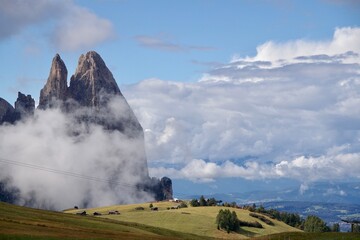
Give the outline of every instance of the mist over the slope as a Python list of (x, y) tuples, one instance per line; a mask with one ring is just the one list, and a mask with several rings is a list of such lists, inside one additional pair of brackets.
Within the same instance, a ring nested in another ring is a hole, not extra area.
[[(1, 155), (0, 182), (5, 180), (9, 183), (8, 187), (18, 188), (20, 196), (18, 204), (25, 204), (35, 207), (60, 210), (78, 205), (79, 207), (90, 206), (101, 206), (119, 203), (140, 202), (147, 201), (154, 198), (147, 193), (139, 190), (135, 185), (142, 183), (144, 175), (139, 173), (139, 168), (143, 166), (144, 156), (144, 143), (142, 138), (128, 137), (132, 134), (128, 132), (124, 134), (118, 131), (105, 130), (101, 125), (79, 121), (79, 116), (83, 115), (84, 111), (94, 111), (86, 108), (80, 108), (71, 113), (65, 113), (58, 108), (43, 110), (36, 110), (34, 117), (30, 117), (18, 122), (14, 125), (0, 125), (0, 149)], [(122, 113), (128, 110), (123, 98), (114, 97), (109, 104), (107, 110), (101, 112), (101, 117), (108, 120), (118, 120)]]

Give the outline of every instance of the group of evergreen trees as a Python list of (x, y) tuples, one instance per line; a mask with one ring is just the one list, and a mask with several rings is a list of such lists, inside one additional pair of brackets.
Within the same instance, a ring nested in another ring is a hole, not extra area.
[(230, 212), (230, 210), (228, 209), (224, 209), (226, 210), (221, 209), (218, 214), (216, 218), (216, 222), (218, 227), (218, 229), (222, 229), (227, 231), (227, 233), (230, 233), (230, 231), (238, 231), (240, 227), (239, 221), (235, 212), (235, 211)]
[(312, 215), (309, 215), (304, 222), (304, 229), (302, 229), (306, 232), (328, 232), (332, 230), (326, 225), (326, 224), (323, 220), (316, 216)]
[(221, 200), (219, 201), (218, 201), (214, 198), (205, 199), (203, 195), (198, 199), (200, 200), (194, 199), (193, 198), (190, 202), (190, 204), (192, 207), (207, 206), (216, 206), (222, 202)]

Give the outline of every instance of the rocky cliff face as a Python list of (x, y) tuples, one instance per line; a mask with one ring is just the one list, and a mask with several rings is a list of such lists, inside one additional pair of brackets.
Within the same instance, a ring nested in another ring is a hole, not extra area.
[(68, 89), (67, 84), (67, 73), (68, 75), (67, 69), (63, 61), (57, 53), (56, 56), (53, 58), (49, 76), (45, 85), (42, 90), (41, 88), (38, 108), (43, 109), (53, 106), (57, 100), (65, 101), (67, 97), (67, 93)]
[(163, 177), (160, 182), (161, 182), (162, 190), (164, 197), (164, 199), (173, 199), (173, 192), (172, 185), (172, 181), (171, 179), (167, 177)]
[[(80, 121), (99, 124), (109, 130), (117, 130), (122, 132), (131, 137), (143, 137), (143, 130), (141, 126), (126, 100), (123, 96), (112, 74), (99, 54), (91, 50), (90, 52), (80, 56), (75, 74), (71, 78), (69, 88), (67, 85), (67, 69), (63, 61), (58, 54), (54, 57), (47, 82), (40, 93), (39, 108), (42, 109), (61, 106), (71, 112), (80, 107), (86, 107), (92, 111), (84, 111), (82, 115), (78, 116)], [(115, 96), (118, 101), (123, 107), (120, 114), (113, 114), (111, 102)]]
[[(123, 96), (111, 72), (107, 67), (105, 63), (98, 53), (91, 51), (83, 55), (80, 56), (75, 74), (71, 78), (68, 90), (68, 98), (73, 100), (81, 106), (90, 108), (94, 110), (90, 115), (83, 116), (83, 120), (99, 124), (110, 130), (117, 130), (131, 137), (138, 138), (138, 137), (143, 138), (143, 130), (132, 110)], [(115, 96), (118, 102), (117, 104), (123, 106), (117, 112), (122, 114), (116, 114), (112, 109), (111, 101)]]
[(112, 74), (105, 64), (100, 55), (93, 51), (91, 51), (83, 55), (80, 56), (75, 74), (71, 77), (69, 91), (69, 97), (77, 101), (83, 106), (94, 107), (98, 108), (102, 105), (105, 105), (108, 100), (108, 95), (118, 95), (122, 96), (119, 88)]
[(147, 191), (153, 193), (156, 200), (168, 200), (173, 199), (173, 194), (172, 183), (171, 179), (167, 177), (163, 177), (162, 179), (152, 178), (151, 178), (146, 182), (144, 183), (142, 187)]
[(31, 116), (34, 114), (35, 106), (35, 102), (31, 95), (26, 95), (20, 92), (18, 92), (18, 97), (15, 103), (15, 111), (18, 115), (17, 117), (18, 119), (23, 118), (30, 116)]
[(5, 122), (10, 123), (16, 122), (15, 121), (16, 119), (14, 115), (15, 114), (15, 110), (7, 101), (2, 98), (0, 98), (0, 124)]
[(34, 114), (35, 106), (35, 102), (31, 95), (26, 95), (20, 92), (18, 92), (18, 97), (15, 103), (15, 108), (10, 105), (7, 101), (1, 98), (0, 99), (0, 125), (6, 122), (11, 124), (14, 123), (22, 118), (25, 118)]

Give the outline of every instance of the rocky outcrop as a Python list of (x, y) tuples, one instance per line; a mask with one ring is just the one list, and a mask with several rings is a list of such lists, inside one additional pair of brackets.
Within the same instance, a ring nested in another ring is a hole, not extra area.
[(167, 177), (163, 177), (160, 181), (162, 188), (163, 195), (165, 199), (170, 200), (168, 199), (173, 199), (173, 192), (172, 185), (172, 181), (171, 179)]
[(35, 106), (35, 102), (31, 95), (26, 95), (20, 92), (18, 92), (18, 97), (15, 103), (15, 111), (17, 115), (18, 113), (18, 118), (24, 118), (30, 116), (31, 116), (34, 114)]
[(67, 82), (67, 73), (68, 75), (67, 69), (63, 61), (57, 53), (56, 56), (53, 58), (49, 76), (45, 85), (41, 91), (40, 90), (39, 108), (42, 109), (56, 105), (57, 100), (65, 101), (67, 97), (67, 89), (68, 91)]
[[(68, 99), (74, 100), (78, 104), (83, 107), (89, 107), (94, 110), (90, 115), (86, 114), (82, 117), (82, 121), (86, 121), (99, 124), (109, 130), (117, 130), (125, 134), (130, 137), (137, 138), (143, 138), (143, 130), (132, 110), (123, 96), (112, 74), (99, 54), (93, 51), (91, 51), (83, 55), (80, 56), (75, 74), (71, 78), (68, 90)], [(109, 106), (110, 100), (114, 100), (116, 96), (118, 110), (110, 109), (115, 105)]]
[(92, 51), (80, 56), (75, 74), (71, 77), (69, 91), (69, 97), (73, 99), (82, 105), (82, 106), (95, 107), (97, 108), (105, 105), (109, 98), (108, 95), (122, 95), (118, 86), (112, 74), (98, 53)]
[(163, 177), (161, 180), (156, 178), (149, 178), (149, 180), (144, 183), (144, 189), (148, 192), (152, 193), (156, 201), (168, 200), (173, 199), (173, 194), (172, 183), (171, 179), (167, 177)]
[(26, 95), (20, 92), (18, 92), (18, 97), (15, 103), (15, 108), (14, 108), (5, 100), (1, 98), (0, 99), (0, 124), (2, 124), (6, 122), (12, 124), (21, 119), (21, 118), (25, 118), (34, 114), (35, 106), (35, 102), (31, 95)]
[(0, 98), (0, 124), (7, 122), (8, 123), (13, 123), (16, 121), (15, 110), (12, 105), (10, 105), (7, 101), (2, 98)]

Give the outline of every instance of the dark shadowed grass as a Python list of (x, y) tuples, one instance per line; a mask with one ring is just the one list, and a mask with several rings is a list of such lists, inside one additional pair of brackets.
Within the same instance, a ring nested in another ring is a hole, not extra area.
[(323, 233), (307, 233), (298, 232), (294, 233), (283, 233), (270, 235), (256, 238), (253, 238), (253, 240), (360, 240), (360, 233), (335, 233), (331, 232)]

